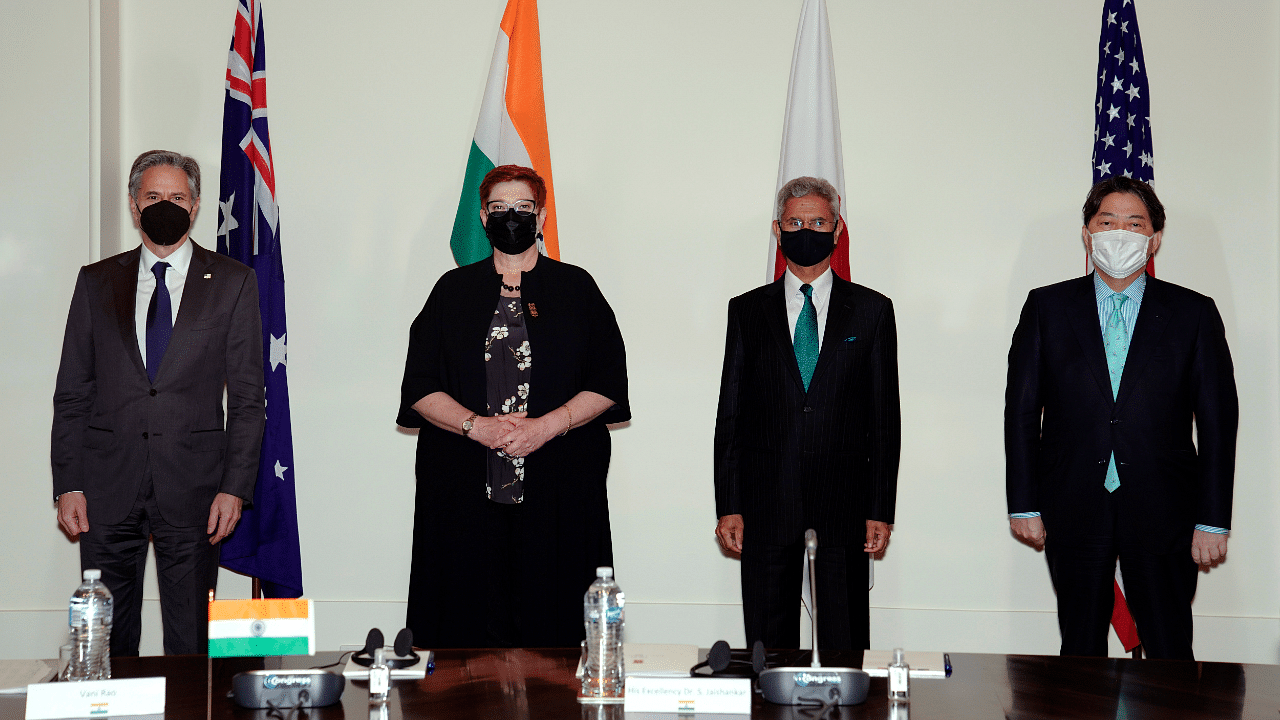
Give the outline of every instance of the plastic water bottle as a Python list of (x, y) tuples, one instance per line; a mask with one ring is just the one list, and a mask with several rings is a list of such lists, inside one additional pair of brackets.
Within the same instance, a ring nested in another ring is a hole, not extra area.
[(888, 666), (888, 699), (895, 703), (904, 703), (909, 701), (909, 667), (905, 659), (904, 652), (901, 648), (896, 648), (893, 653), (893, 660)]
[(380, 646), (374, 650), (373, 662), (369, 669), (368, 677), (369, 687), (369, 704), (387, 703), (390, 684), (390, 669), (385, 658), (385, 648)]
[(613, 579), (613, 568), (600, 566), (597, 570), (597, 580), (592, 583), (584, 597), (584, 620), (586, 632), (586, 660), (584, 664), (581, 695), (585, 700), (610, 701), (620, 700), (624, 693), (624, 664), (622, 640), (623, 636), (625, 595)]
[(113, 599), (111, 593), (100, 580), (101, 572), (96, 569), (88, 569), (83, 572), (83, 581), (71, 598), (69, 604), (69, 620), (72, 650), (66, 678), (71, 681), (111, 679), (110, 654), (110, 639), (113, 617)]

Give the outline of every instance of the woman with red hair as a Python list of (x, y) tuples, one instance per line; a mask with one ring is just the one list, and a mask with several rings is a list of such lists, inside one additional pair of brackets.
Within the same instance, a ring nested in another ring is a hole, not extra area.
[(539, 254), (537, 243), (546, 215), (546, 183), (530, 168), (504, 164), (490, 172), (480, 185), (480, 218), (493, 249), (492, 257), (447, 272), (437, 283), (411, 329), (398, 425), (419, 428), (415, 522), (407, 622), (419, 647), (574, 647), (584, 638), (581, 599), (600, 565), (613, 565), (606, 485), (610, 453), (608, 423), (630, 420), (624, 345), (613, 312), (588, 272)]

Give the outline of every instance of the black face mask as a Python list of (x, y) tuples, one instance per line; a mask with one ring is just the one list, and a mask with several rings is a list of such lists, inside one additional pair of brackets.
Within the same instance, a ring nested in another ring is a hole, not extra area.
[(513, 209), (499, 214), (490, 212), (485, 228), (486, 235), (495, 250), (509, 255), (517, 255), (525, 251), (535, 243), (537, 235), (537, 224), (538, 216), (536, 212), (520, 213)]
[(783, 254), (786, 258), (801, 267), (810, 267), (818, 264), (831, 255), (835, 247), (836, 240), (834, 231), (828, 232), (820, 232), (805, 228), (797, 230), (780, 232), (780, 247)]
[(139, 225), (153, 243), (159, 246), (170, 246), (176, 244), (190, 229), (190, 216), (187, 210), (170, 201), (162, 200), (143, 208), (139, 215)]

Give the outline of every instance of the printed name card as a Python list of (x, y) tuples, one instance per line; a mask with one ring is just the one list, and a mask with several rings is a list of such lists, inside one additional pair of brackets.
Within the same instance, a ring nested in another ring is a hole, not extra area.
[(164, 715), (166, 682), (164, 677), (145, 678), (32, 684), (28, 688), (25, 719), (30, 720), (51, 720), (69, 718)]
[(626, 680), (624, 712), (630, 712), (741, 714), (750, 715), (752, 699), (751, 683), (749, 679), (698, 678), (688, 677), (680, 678), (660, 677), (628, 676)]

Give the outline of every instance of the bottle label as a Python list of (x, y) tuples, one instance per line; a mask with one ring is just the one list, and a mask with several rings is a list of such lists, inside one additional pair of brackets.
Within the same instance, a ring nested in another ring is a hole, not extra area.
[(605, 620), (609, 623), (617, 623), (621, 621), (623, 616), (623, 611), (621, 607), (608, 607), (605, 612)]
[(907, 693), (909, 685), (909, 668), (904, 665), (900, 666), (892, 665), (888, 669), (888, 677), (889, 691), (892, 693)]
[(113, 620), (113, 600), (109, 599), (105, 602), (96, 603), (87, 598), (74, 597), (69, 601), (68, 618), (68, 624), (72, 627), (78, 627), (88, 624), (100, 623), (110, 627)]

